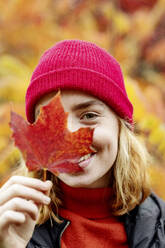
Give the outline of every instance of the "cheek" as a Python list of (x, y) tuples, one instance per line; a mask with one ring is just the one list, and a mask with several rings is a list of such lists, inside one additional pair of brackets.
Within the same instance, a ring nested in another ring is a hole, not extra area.
[(105, 147), (109, 147), (111, 149), (117, 149), (118, 145), (118, 127), (111, 129), (109, 127), (105, 128), (97, 127), (94, 131), (93, 141), (93, 145), (95, 149), (101, 150), (105, 148)]

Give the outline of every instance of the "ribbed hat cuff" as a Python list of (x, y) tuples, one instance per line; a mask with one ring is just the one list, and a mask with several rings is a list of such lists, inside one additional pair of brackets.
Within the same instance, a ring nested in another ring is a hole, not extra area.
[(132, 124), (132, 116), (133, 108), (128, 98), (122, 91), (114, 81), (110, 78), (102, 74), (92, 70), (84, 68), (75, 68), (71, 67), (73, 68), (68, 68), (52, 71), (42, 75), (32, 81), (29, 86), (26, 95), (26, 111), (27, 119), (30, 123), (34, 123), (34, 111), (35, 105), (40, 98), (44, 95), (50, 92), (64, 89), (68, 89), (81, 90), (92, 95), (97, 97), (108, 105), (122, 118), (123, 118)]

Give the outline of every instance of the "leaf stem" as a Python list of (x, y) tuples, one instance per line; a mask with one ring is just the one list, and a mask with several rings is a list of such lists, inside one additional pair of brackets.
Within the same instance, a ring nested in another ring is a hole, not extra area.
[(46, 174), (47, 169), (45, 168), (43, 168), (43, 181), (46, 181), (46, 176), (47, 172)]

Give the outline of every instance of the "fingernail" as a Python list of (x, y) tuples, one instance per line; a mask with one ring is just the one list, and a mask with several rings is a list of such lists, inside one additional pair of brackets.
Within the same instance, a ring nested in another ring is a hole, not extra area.
[(45, 204), (49, 204), (51, 200), (49, 197), (46, 196), (45, 195), (43, 200)]
[(51, 188), (53, 185), (53, 183), (49, 180), (46, 181), (47, 185), (49, 185)]

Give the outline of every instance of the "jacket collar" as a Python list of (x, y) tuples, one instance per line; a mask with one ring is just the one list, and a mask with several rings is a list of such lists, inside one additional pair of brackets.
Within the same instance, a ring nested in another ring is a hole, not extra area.
[(127, 234), (129, 245), (132, 248), (154, 248), (156, 243), (160, 245), (158, 247), (162, 248), (165, 247), (165, 229), (164, 231), (165, 225), (165, 202), (153, 193), (151, 193), (150, 197), (149, 197), (139, 206), (138, 206), (133, 210), (129, 213), (123, 216), (123, 219), (125, 226)]

